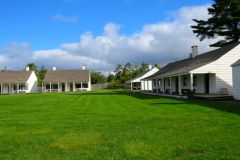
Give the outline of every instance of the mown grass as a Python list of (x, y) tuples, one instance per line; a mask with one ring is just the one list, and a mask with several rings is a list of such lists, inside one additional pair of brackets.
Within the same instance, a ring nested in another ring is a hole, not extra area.
[(240, 103), (232, 102), (221, 102), (201, 101), (195, 100), (191, 101), (157, 97), (125, 92), (120, 90), (118, 91), (105, 90), (91, 93), (77, 93), (13, 95), (0, 96), (0, 159), (13, 160), (50, 160), (55, 159), (60, 160), (97, 159), (101, 160), (124, 159), (140, 160), (145, 159), (240, 159)]

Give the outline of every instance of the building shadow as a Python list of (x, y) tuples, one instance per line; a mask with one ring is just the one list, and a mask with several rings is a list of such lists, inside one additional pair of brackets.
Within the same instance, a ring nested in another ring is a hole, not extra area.
[[(133, 92), (129, 92), (122, 90), (106, 90), (104, 91), (94, 92), (74, 93), (68, 93), (65, 95), (78, 96), (90, 95), (93, 96), (106, 96), (110, 95), (125, 96), (130, 96), (139, 99), (143, 100), (154, 99), (159, 100), (159, 102), (150, 103), (148, 104), (153, 106), (164, 105), (179, 105), (183, 104), (188, 105), (194, 107), (194, 105), (198, 105), (198, 106), (211, 108), (216, 109), (220, 111), (225, 112), (232, 113), (240, 115), (240, 103), (236, 101), (231, 100), (223, 101), (218, 101), (202, 100), (194, 99), (192, 100), (180, 99), (169, 97), (163, 97), (154, 95), (150, 95), (139, 93)], [(168, 101), (170, 102), (166, 102), (166, 99), (173, 100), (174, 102)], [(161, 103), (161, 99), (164, 99), (163, 103), (162, 101)]]
[(66, 95), (77, 96), (82, 96), (87, 95), (95, 96), (114, 95), (120, 95), (129, 96), (140, 99), (158, 99), (162, 97), (151, 95), (145, 94), (138, 92), (130, 92), (123, 90), (104, 90), (106, 91), (92, 92), (85, 92), (79, 93), (81, 92), (75, 93), (77, 92), (73, 93), (66, 93)]

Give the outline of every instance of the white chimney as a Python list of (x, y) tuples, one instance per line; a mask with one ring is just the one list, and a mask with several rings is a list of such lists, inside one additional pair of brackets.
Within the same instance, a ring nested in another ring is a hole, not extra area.
[(152, 65), (147, 66), (149, 67), (149, 71), (150, 70), (152, 69)]
[(28, 67), (26, 67), (26, 71), (30, 71), (30, 68)]
[(195, 58), (198, 54), (198, 47), (199, 46), (196, 45), (192, 46), (192, 49), (191, 58)]
[(51, 69), (54, 71), (58, 70), (57, 69), (55, 66)]
[(86, 66), (84, 64), (82, 67), (82, 70), (86, 70)]

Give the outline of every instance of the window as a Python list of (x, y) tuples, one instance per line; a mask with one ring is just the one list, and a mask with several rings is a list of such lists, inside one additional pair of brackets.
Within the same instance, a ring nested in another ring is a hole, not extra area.
[(15, 92), (17, 89), (17, 85), (14, 85), (13, 87)]
[(24, 91), (22, 90), (27, 90), (27, 85), (23, 84), (21, 85), (19, 85), (19, 90)]
[(168, 81), (168, 87), (170, 87), (170, 83), (171, 83), (169, 78)]
[(197, 76), (195, 74), (193, 77), (193, 86), (197, 86)]
[(58, 84), (52, 84), (52, 89), (58, 89)]
[(154, 85), (156, 88), (157, 84), (157, 80), (153, 80)]
[(76, 88), (81, 88), (81, 84), (75, 84)]
[(187, 85), (187, 77), (185, 75), (183, 78), (183, 86), (186, 87)]
[[(82, 88), (88, 88), (88, 83), (82, 83)], [(75, 84), (75, 85), (77, 89), (81, 88), (81, 83), (77, 83), (79, 84)]]
[(88, 83), (82, 83), (82, 87), (84, 88), (88, 88)]
[(50, 89), (50, 84), (47, 84), (46, 87), (46, 89)]

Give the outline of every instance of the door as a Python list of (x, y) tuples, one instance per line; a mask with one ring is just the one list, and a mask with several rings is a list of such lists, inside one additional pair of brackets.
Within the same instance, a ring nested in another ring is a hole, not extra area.
[(62, 92), (65, 92), (65, 85), (66, 84), (62, 83)]
[(178, 93), (179, 89), (179, 80), (178, 76), (175, 80), (176, 92), (178, 95), (179, 91)]
[(205, 74), (205, 93), (208, 94), (209, 94), (209, 74)]
[(70, 83), (70, 92), (73, 92), (73, 83)]

